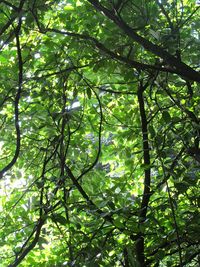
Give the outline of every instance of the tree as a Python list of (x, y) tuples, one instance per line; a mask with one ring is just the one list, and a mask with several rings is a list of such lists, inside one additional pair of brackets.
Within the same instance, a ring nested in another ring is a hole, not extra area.
[(0, 70), (0, 107), (1, 138), (0, 142), (1, 154), (0, 167), (1, 189), (0, 242), (1, 266), (87, 266), (122, 266), (126, 267), (141, 266), (197, 266), (200, 260), (199, 239), (199, 211), (200, 199), (198, 190), (200, 173), (199, 86), (200, 78), (199, 67), (199, 5), (195, 1), (181, 0), (162, 1), (112, 0), (46, 1), (32, 0), (10, 1), (4, 0), (0, 2), (1, 13), (0, 33), (1, 39)]

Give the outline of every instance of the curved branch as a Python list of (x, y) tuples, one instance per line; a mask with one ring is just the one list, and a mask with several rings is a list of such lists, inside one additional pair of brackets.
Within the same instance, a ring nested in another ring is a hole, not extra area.
[(98, 95), (86, 79), (84, 79), (85, 82), (94, 93), (96, 97), (99, 104), (100, 112), (100, 117), (98, 137), (98, 151), (96, 157), (94, 161), (86, 170), (81, 173), (77, 179), (77, 180), (81, 179), (84, 175), (94, 168), (94, 167), (97, 163), (99, 159), (101, 152), (101, 135), (102, 131), (103, 117), (103, 111), (100, 99)]
[(45, 219), (40, 219), (38, 224), (31, 234), (31, 237), (35, 231), (35, 236), (33, 240), (29, 246), (25, 249), (24, 250), (21, 255), (17, 258), (16, 259), (13, 263), (8, 266), (9, 267), (14, 267), (18, 266), (21, 262), (26, 256), (36, 245), (39, 239), (41, 230), (43, 225), (44, 225), (45, 221)]
[[(21, 1), (18, 8), (17, 9), (18, 12), (17, 13), (15, 8), (14, 10), (15, 10), (13, 13), (13, 14), (8, 22), (4, 25), (0, 31), (0, 36), (10, 27), (15, 20), (20, 14), (20, 13), (22, 10), (24, 4), (26, 0), (21, 0)], [(4, 3), (7, 2), (8, 5), (8, 2), (7, 1), (4, 1)], [(14, 6), (13, 7), (14, 9)]]
[(95, 205), (95, 204), (90, 198), (83, 188), (79, 183), (75, 176), (73, 174), (70, 168), (65, 164), (65, 170), (68, 176), (71, 180), (74, 185), (78, 190), (83, 197), (88, 203), (88, 204), (92, 206), (101, 217), (113, 224), (113, 220), (112, 216), (108, 214), (106, 216), (105, 214), (102, 210)]
[(50, 28), (46, 28), (44, 32), (41, 33), (52, 32), (68, 36), (77, 38), (77, 39), (89, 41), (93, 43), (98, 50), (108, 55), (113, 59), (124, 63), (136, 69), (137, 70), (144, 70), (151, 71), (149, 70), (168, 72), (174, 74), (179, 74), (179, 72), (174, 69), (171, 68), (163, 67), (156, 65), (151, 65), (132, 60), (126, 57), (120, 56), (122, 55), (117, 54), (110, 50), (103, 44), (96, 39), (88, 35), (81, 34), (55, 29)]
[(101, 5), (98, 0), (88, 0), (97, 10), (101, 12), (108, 18), (116, 24), (123, 32), (137, 43), (144, 47), (146, 50), (161, 58), (166, 62), (174, 69), (175, 73), (180, 74), (178, 75), (183, 76), (188, 79), (193, 81), (200, 82), (200, 73), (196, 71), (176, 57), (172, 55), (166, 51), (161, 47), (153, 43), (152, 42), (136, 33), (134, 29), (133, 29), (123, 20), (117, 16), (116, 16), (114, 12)]
[(17, 93), (15, 99), (15, 115), (14, 113), (15, 118), (15, 122), (16, 138), (16, 146), (15, 153), (12, 160), (0, 171), (0, 180), (3, 176), (3, 174), (13, 167), (13, 166), (16, 162), (18, 158), (20, 151), (21, 138), (20, 134), (19, 115), (19, 103), (22, 89), (23, 77), (23, 64), (21, 46), (19, 37), (22, 21), (20, 17), (18, 25), (15, 31), (16, 38), (16, 42), (18, 61), (18, 70), (19, 68), (18, 77), (18, 88)]

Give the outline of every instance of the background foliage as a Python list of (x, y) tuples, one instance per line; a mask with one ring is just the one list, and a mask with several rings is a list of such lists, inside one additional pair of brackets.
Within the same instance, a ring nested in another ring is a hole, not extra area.
[(1, 180), (0, 203), (0, 266), (87, 266), (123, 266), (128, 267), (151, 266), (199, 266), (200, 256), (199, 244), (200, 200), (199, 194), (200, 132), (199, 116), (200, 108), (199, 72), (200, 64), (199, 8), (198, 3), (192, 0), (120, 0), (57, 0), (53, 1), (25, 0), (0, 1), (0, 127), (1, 131), (0, 146), (0, 176)]

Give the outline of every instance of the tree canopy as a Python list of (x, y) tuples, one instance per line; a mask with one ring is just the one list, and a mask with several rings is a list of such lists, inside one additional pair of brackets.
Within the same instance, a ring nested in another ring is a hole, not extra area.
[(100, 267), (120, 266), (129, 267), (168, 267), (200, 266), (200, 212), (199, 178), (200, 174), (200, 37), (199, 2), (191, 0), (11, 0), (0, 0), (0, 180), (0, 266), (45, 267), (61, 266)]

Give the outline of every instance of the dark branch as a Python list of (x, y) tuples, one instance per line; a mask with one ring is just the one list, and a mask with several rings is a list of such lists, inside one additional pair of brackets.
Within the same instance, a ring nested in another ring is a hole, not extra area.
[(125, 21), (118, 17), (111, 11), (100, 4), (98, 0), (88, 0), (98, 11), (102, 12), (105, 16), (111, 20), (124, 32), (132, 39), (136, 42), (142, 46), (148, 51), (161, 58), (171, 66), (175, 73), (179, 74), (179, 75), (189, 79), (193, 81), (200, 82), (200, 73), (196, 71), (184, 63), (179, 59), (166, 51), (161, 47), (151, 42), (138, 34), (128, 25), (127, 25)]
[(16, 42), (18, 61), (18, 70), (19, 68), (18, 75), (18, 88), (17, 93), (15, 99), (15, 119), (16, 139), (16, 144), (15, 153), (12, 160), (10, 161), (8, 165), (3, 168), (0, 172), (0, 180), (3, 176), (3, 174), (13, 167), (17, 160), (20, 152), (20, 147), (21, 139), (20, 134), (19, 115), (19, 103), (22, 89), (23, 77), (23, 65), (22, 54), (19, 36), (20, 31), (22, 22), (20, 18), (19, 21), (19, 22), (15, 32), (16, 38)]

